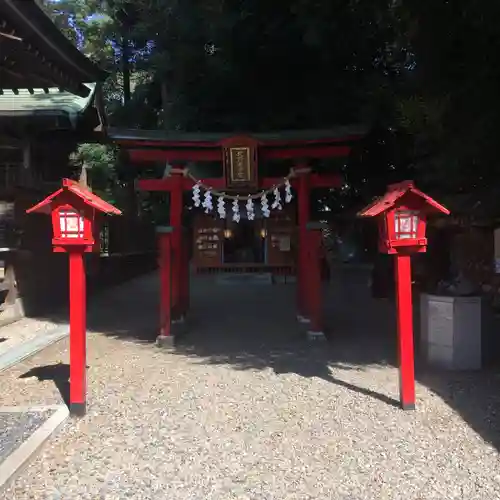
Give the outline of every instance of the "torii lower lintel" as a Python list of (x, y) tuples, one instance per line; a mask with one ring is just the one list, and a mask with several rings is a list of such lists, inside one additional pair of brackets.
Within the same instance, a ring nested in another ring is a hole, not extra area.
[[(144, 191), (163, 191), (170, 192), (179, 189), (178, 177), (175, 175), (161, 179), (142, 179), (137, 182), (137, 189)], [(342, 182), (342, 177), (336, 174), (322, 175), (323, 174), (312, 173), (309, 177), (310, 188), (333, 188), (340, 187)], [(224, 178), (208, 178), (199, 180), (204, 185), (213, 189), (222, 190), (226, 190), (226, 182)], [(263, 178), (260, 184), (260, 189), (269, 189), (274, 186), (282, 184), (284, 178)], [(185, 176), (182, 180), (182, 188), (184, 191), (191, 190), (195, 184), (193, 180)], [(296, 178), (290, 181), (292, 185), (296, 184), (297, 180)]]

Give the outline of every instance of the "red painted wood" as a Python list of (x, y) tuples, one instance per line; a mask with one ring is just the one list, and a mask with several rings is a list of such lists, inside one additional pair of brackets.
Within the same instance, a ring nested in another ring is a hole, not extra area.
[(342, 186), (344, 179), (342, 175), (338, 174), (320, 174), (314, 173), (310, 175), (310, 188), (338, 188)]
[[(168, 162), (207, 161), (222, 161), (222, 149), (197, 148), (175, 149), (161, 149), (153, 148), (151, 149), (129, 149), (128, 152), (130, 160), (137, 163), (146, 162), (157, 162), (155, 161)], [(312, 147), (294, 148), (263, 148), (259, 149), (259, 160), (285, 159), (308, 158), (325, 158), (344, 157), (350, 155), (351, 147), (347, 146), (310, 146)]]
[[(311, 305), (313, 297), (311, 295), (312, 289), (314, 286), (314, 275), (313, 262), (314, 258), (313, 237), (312, 231), (307, 230), (301, 238), (299, 246), (299, 252), (301, 245), (303, 248), (301, 258), (301, 277), (300, 284), (301, 288), (300, 295), (300, 299), (302, 303), (303, 310), (302, 315), (311, 321), (311, 317), (312, 309)], [(300, 227), (299, 229), (299, 235), (300, 233)]]
[(259, 159), (267, 160), (280, 159), (292, 159), (303, 158), (314, 159), (344, 157), (349, 156), (352, 147), (346, 146), (316, 146), (312, 147), (289, 148), (277, 149), (259, 149)]
[(189, 246), (189, 240), (185, 236), (183, 246), (183, 255), (184, 257), (182, 282), (183, 286), (183, 314), (186, 315), (188, 314), (190, 306), (190, 269)]
[[(138, 181), (137, 184), (138, 189), (146, 191), (171, 191), (177, 189), (179, 181), (173, 176), (162, 179), (143, 179)], [(222, 190), (225, 189), (225, 178), (209, 178), (207, 179), (201, 179), (201, 182), (208, 187), (218, 190)], [(189, 178), (182, 178), (182, 188), (184, 191), (192, 189), (194, 182)]]
[(310, 317), (306, 308), (306, 280), (307, 278), (305, 269), (307, 265), (307, 238), (308, 238), (306, 225), (310, 219), (310, 206), (309, 193), (310, 195), (309, 175), (305, 174), (298, 178), (298, 227), (299, 225), (298, 236), (299, 240), (298, 243), (297, 288), (297, 302), (298, 314), (306, 318)]
[(70, 322), (70, 408), (76, 408), (79, 415), (85, 412), (87, 383), (86, 380), (86, 282), (83, 253), (83, 247), (79, 248), (71, 248), (69, 251), (69, 276)]
[(184, 293), (184, 314), (188, 314), (190, 303), (190, 250), (189, 252), (190, 244), (190, 240), (187, 233), (185, 233), (184, 238), (183, 247), (184, 263), (183, 269), (184, 273), (183, 275)]
[(172, 285), (171, 238), (171, 233), (162, 233), (158, 234), (159, 253), (160, 292), (160, 336), (165, 337), (171, 336), (171, 319)]
[(308, 309), (311, 321), (309, 330), (313, 332), (323, 332), (323, 315), (322, 292), (322, 260), (321, 249), (322, 237), (321, 230), (308, 230), (308, 253), (309, 257), (305, 274), (308, 279), (306, 296), (308, 300)]
[(130, 149), (128, 153), (130, 160), (135, 163), (148, 162), (176, 162), (199, 161), (218, 161), (222, 162), (222, 149), (174, 149), (170, 150), (154, 149)]
[(175, 173), (172, 177), (172, 185), (170, 207), (170, 221), (173, 228), (172, 239), (172, 275), (173, 279), (172, 284), (172, 320), (178, 320), (182, 314), (181, 297), (182, 261), (182, 235), (183, 187), (184, 176)]
[[(162, 139), (153, 140), (133, 139), (114, 139), (114, 141), (121, 146), (128, 148), (138, 148), (151, 147), (164, 149), (181, 148), (189, 149), (206, 148), (217, 148), (226, 141), (235, 139), (231, 137), (221, 141), (209, 141), (177, 140), (177, 141)], [(258, 140), (261, 148), (294, 147), (301, 147), (319, 144), (330, 144), (347, 143), (361, 140), (364, 135), (352, 135), (343, 137), (314, 139), (304, 140), (299, 139), (293, 140), (285, 140), (281, 139), (260, 141)]]
[(189, 264), (187, 240), (185, 231), (183, 231), (181, 241), (182, 245), (180, 255), (180, 270), (179, 293), (180, 315), (183, 316), (187, 314), (188, 290), (188, 284), (189, 280), (188, 267)]
[(63, 194), (64, 202), (73, 205), (72, 201), (76, 199), (83, 201), (86, 206), (99, 212), (109, 215), (121, 215), (121, 211), (96, 195), (75, 181), (70, 179), (64, 178), (62, 182), (63, 187), (56, 191), (40, 202), (26, 211), (27, 214), (32, 213), (42, 213), (49, 214), (53, 213), (54, 202)]
[(364, 217), (372, 217), (377, 216), (393, 208), (398, 207), (400, 200), (404, 199), (404, 203), (407, 204), (409, 200), (417, 200), (421, 202), (416, 205), (426, 209), (426, 212), (434, 212), (449, 215), (450, 211), (445, 207), (432, 198), (416, 188), (413, 181), (409, 180), (389, 185), (386, 193), (359, 212), (359, 216)]
[[(178, 180), (173, 176), (162, 179), (142, 179), (137, 182), (138, 189), (145, 191), (171, 191), (177, 189)], [(335, 174), (322, 175), (320, 174), (309, 174), (311, 188), (333, 188), (340, 187), (342, 183), (342, 176)], [(203, 184), (217, 190), (225, 190), (225, 178), (208, 178), (200, 180)], [(283, 184), (283, 178), (265, 178), (261, 180), (260, 189), (269, 189), (276, 185)], [(195, 183), (189, 178), (182, 178), (182, 190), (191, 190)], [(299, 177), (291, 180), (292, 186), (298, 189)]]
[[(337, 174), (323, 174), (312, 173), (308, 174), (309, 178), (309, 188), (336, 188), (342, 186), (342, 176)], [(284, 179), (282, 178), (262, 178), (259, 186), (263, 189), (269, 189), (275, 186), (283, 183)], [(290, 180), (293, 188), (298, 188), (300, 176)]]
[(400, 386), (400, 401), (402, 409), (415, 409), (415, 386), (414, 363), (413, 326), (413, 313), (411, 279), (411, 258), (409, 254), (398, 254), (396, 257), (395, 276), (396, 284), (398, 344)]
[(353, 135), (349, 136), (333, 138), (327, 138), (304, 140), (281, 140), (268, 140), (264, 142), (264, 147), (274, 147), (272, 148), (281, 147), (303, 147), (318, 144), (323, 144), (327, 145), (329, 144), (348, 143), (357, 141), (361, 140), (365, 136), (361, 135)]

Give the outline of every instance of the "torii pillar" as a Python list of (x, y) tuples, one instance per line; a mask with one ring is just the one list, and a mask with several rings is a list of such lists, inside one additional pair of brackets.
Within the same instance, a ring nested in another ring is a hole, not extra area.
[(172, 180), (172, 189), (170, 189), (170, 223), (171, 233), (170, 237), (171, 279), (171, 325), (172, 335), (174, 336), (183, 332), (185, 320), (189, 304), (189, 256), (188, 243), (182, 223), (183, 219), (183, 210), (184, 206), (183, 202), (184, 180), (185, 177), (183, 169), (177, 166), (170, 169), (170, 176)]
[[(307, 252), (307, 242), (308, 238), (307, 229), (307, 225), (310, 219), (310, 179), (308, 173), (305, 173), (297, 179), (298, 215), (298, 244), (297, 267), (297, 319), (303, 323), (307, 323), (310, 319), (308, 314), (306, 302), (306, 292)], [(298, 168), (304, 167), (301, 164)]]
[(307, 334), (308, 339), (313, 340), (325, 340), (323, 309), (323, 290), (322, 267), (323, 250), (322, 241), (322, 231), (326, 225), (320, 222), (309, 222), (306, 227), (307, 231), (306, 257), (307, 256), (306, 267), (304, 271), (305, 283), (305, 301), (307, 314), (310, 321), (308, 325)]
[(159, 315), (160, 323), (159, 334), (156, 342), (159, 347), (173, 347), (175, 339), (172, 333), (172, 251), (171, 247), (173, 230), (170, 226), (161, 226), (156, 229), (158, 240), (158, 258), (160, 286), (160, 294)]
[(183, 267), (183, 229), (182, 225), (183, 203), (183, 174), (178, 172), (176, 167), (171, 175), (175, 181), (175, 187), (171, 192), (170, 197), (170, 224), (172, 228), (172, 235), (171, 239), (172, 249), (172, 324), (183, 323), (182, 293)]

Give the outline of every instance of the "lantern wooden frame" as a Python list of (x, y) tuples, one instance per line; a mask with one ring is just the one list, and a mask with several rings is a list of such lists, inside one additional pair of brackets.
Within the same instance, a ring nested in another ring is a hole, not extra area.
[[(99, 229), (98, 214), (120, 215), (121, 211), (76, 182), (69, 179), (63, 179), (63, 187), (49, 196), (35, 206), (29, 209), (26, 213), (41, 213), (50, 214), (52, 218), (52, 226), (53, 234), (52, 241), (54, 252), (67, 252), (70, 248), (83, 247), (84, 252), (99, 251)], [(66, 236), (61, 225), (61, 217), (63, 213), (72, 214), (78, 214), (79, 220), (76, 231), (68, 231)]]
[[(450, 214), (449, 210), (416, 188), (412, 181), (405, 181), (397, 184), (390, 185), (385, 195), (376, 200), (357, 215), (364, 217), (374, 217), (378, 219), (379, 229), (379, 249), (381, 253), (395, 254), (401, 251), (412, 253), (425, 252), (427, 247), (426, 228), (428, 215), (434, 213)], [(413, 226), (416, 217), (417, 224), (412, 234), (405, 232), (409, 237), (401, 238), (396, 228), (396, 222), (399, 214), (404, 212), (411, 214)]]

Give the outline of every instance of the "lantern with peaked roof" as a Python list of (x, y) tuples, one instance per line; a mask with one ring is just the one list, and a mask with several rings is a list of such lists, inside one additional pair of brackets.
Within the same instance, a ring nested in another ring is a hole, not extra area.
[(393, 254), (403, 251), (411, 253), (418, 252), (425, 252), (427, 247), (426, 229), (427, 217), (432, 214), (450, 214), (449, 210), (415, 187), (413, 181), (404, 181), (396, 184), (389, 185), (386, 193), (357, 214), (362, 217), (374, 217), (378, 219), (379, 225), (379, 249), (382, 253)]
[(61, 188), (33, 207), (27, 210), (27, 213), (43, 213), (52, 215), (53, 236), (52, 241), (55, 252), (65, 252), (74, 247), (83, 248), (84, 253), (99, 249), (99, 233), (96, 219), (99, 214), (112, 215), (120, 215), (121, 211), (102, 199), (80, 184), (70, 179), (63, 179), (63, 184)]

